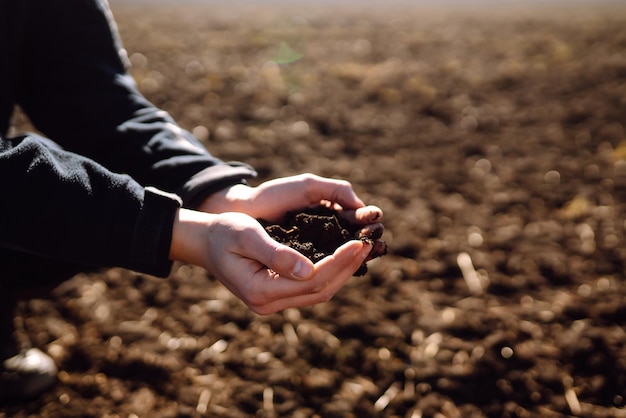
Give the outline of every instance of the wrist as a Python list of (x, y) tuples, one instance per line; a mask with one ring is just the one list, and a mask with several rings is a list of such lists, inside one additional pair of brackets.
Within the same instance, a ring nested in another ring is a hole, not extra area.
[(201, 247), (200, 237), (195, 236), (202, 230), (202, 224), (206, 224), (208, 214), (184, 208), (179, 208), (174, 218), (169, 255), (170, 260), (194, 264), (200, 264), (199, 254), (196, 248)]
[(210, 213), (239, 212), (245, 213), (248, 200), (253, 189), (247, 185), (241, 184), (236, 184), (222, 189), (210, 195), (199, 204), (197, 209), (200, 211)]

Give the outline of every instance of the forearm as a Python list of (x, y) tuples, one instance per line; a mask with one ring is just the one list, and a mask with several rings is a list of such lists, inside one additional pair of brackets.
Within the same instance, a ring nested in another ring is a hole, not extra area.
[(125, 173), (144, 186), (151, 185), (179, 195), (188, 206), (194, 206), (198, 198), (256, 175), (252, 167), (234, 163), (226, 163), (211, 155), (191, 133), (183, 129), (164, 111), (156, 107), (141, 94), (125, 66), (123, 49), (118, 41), (114, 25), (107, 19), (106, 2), (94, 0), (56, 0), (40, 2), (28, 12), (32, 27), (23, 43), (23, 59), (15, 70), (20, 73), (18, 92), (16, 99), (38, 129), (65, 149), (90, 158), (114, 172)]
[(4, 198), (0, 210), (0, 246), (45, 257), (97, 267), (120, 266), (160, 276), (168, 275), (171, 264), (167, 257), (172, 223), (176, 207), (180, 205), (175, 196), (158, 196), (159, 192), (147, 190), (128, 176), (113, 173), (92, 161), (62, 150), (49, 140), (33, 135), (8, 141), (0, 137), (0, 184)]

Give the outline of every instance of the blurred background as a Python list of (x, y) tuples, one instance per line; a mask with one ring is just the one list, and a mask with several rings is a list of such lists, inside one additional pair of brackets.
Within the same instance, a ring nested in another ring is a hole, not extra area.
[[(305, 172), (349, 180), (366, 203), (383, 208), (389, 254), (368, 264), (369, 274), (351, 280), (330, 303), (258, 317), (201, 269), (179, 264), (167, 281), (115, 268), (100, 275), (79, 275), (58, 289), (52, 301), (33, 301), (22, 306), (21, 324), (37, 345), (46, 348), (60, 365), (60, 386), (43, 398), (24, 405), (0, 407), (0, 417), (114, 416), (127, 417), (284, 417), (626, 417), (625, 250), (626, 124), (626, 5), (622, 2), (470, 2), (382, 1), (255, 2), (110, 0), (139, 88), (150, 100), (167, 111), (222, 159), (248, 162), (261, 173), (254, 182)], [(28, 122), (18, 113), (15, 129), (28, 129)]]

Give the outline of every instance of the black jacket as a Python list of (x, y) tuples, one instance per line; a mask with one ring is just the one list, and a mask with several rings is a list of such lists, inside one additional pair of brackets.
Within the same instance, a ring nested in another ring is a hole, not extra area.
[[(214, 157), (188, 132), (181, 129), (166, 112), (156, 108), (139, 93), (133, 80), (126, 71), (126, 60), (106, 0), (0, 0), (0, 250), (22, 252), (58, 260), (98, 267), (119, 266), (161, 276), (167, 275), (171, 267), (168, 257), (173, 217), (180, 204), (191, 207), (209, 193), (256, 175), (253, 169), (241, 163), (226, 163)], [(15, 104), (19, 104), (42, 135), (30, 134), (8, 136), (9, 121)]]

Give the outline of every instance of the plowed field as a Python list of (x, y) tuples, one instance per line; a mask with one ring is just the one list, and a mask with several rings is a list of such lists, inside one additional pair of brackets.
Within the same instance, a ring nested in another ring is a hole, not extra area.
[(356, 8), (175, 6), (112, 3), (137, 82), (148, 98), (169, 112), (222, 159), (244, 161), (258, 168), (262, 180), (305, 172), (350, 180), (365, 202), (383, 208), (389, 254), (368, 264), (368, 274), (353, 278), (329, 303), (258, 317), (201, 269), (178, 264), (167, 281), (119, 269), (75, 277), (56, 289), (52, 300), (35, 300), (22, 304), (20, 318), (34, 345), (47, 350), (60, 365), (59, 385), (40, 399), (25, 404), (0, 406), (0, 417), (555, 417), (626, 417), (626, 245), (626, 7), (597, 5), (479, 8), (361, 7)]

